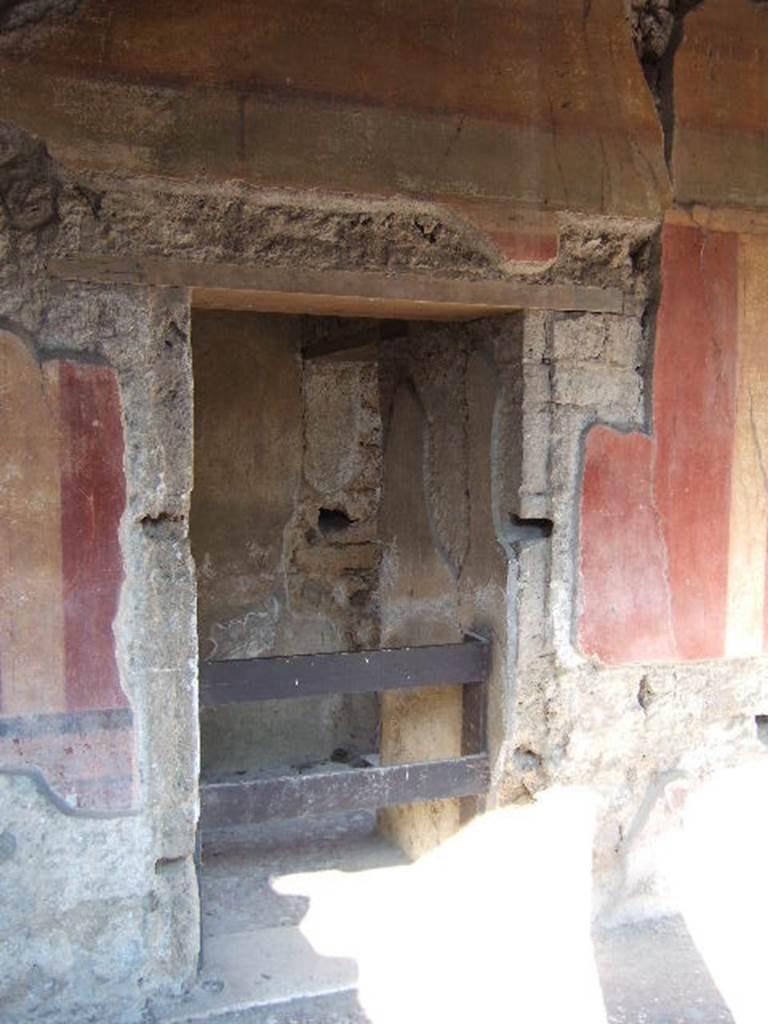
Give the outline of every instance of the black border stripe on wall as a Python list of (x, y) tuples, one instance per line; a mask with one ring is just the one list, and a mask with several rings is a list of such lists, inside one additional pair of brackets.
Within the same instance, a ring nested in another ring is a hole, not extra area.
[(129, 708), (117, 708), (100, 710), (96, 709), (73, 712), (41, 713), (33, 712), (23, 715), (7, 716), (0, 715), (0, 739), (12, 738), (31, 739), (49, 735), (63, 735), (86, 734), (98, 731), (109, 731), (130, 729), (133, 725), (133, 711)]

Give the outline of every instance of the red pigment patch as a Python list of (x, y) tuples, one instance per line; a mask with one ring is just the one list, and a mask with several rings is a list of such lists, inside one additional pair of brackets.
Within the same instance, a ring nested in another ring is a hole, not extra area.
[(538, 234), (522, 232), (495, 231), (489, 231), (489, 235), (496, 246), (507, 260), (514, 262), (534, 263), (541, 262), (549, 263), (556, 259), (559, 251), (559, 239), (557, 235)]
[(60, 396), (62, 451), (61, 485), (66, 695), (70, 710), (114, 708), (128, 706), (119, 682), (112, 625), (117, 612), (123, 572), (118, 533), (120, 519), (125, 506), (125, 485), (123, 469), (123, 442), (119, 395), (115, 373), (108, 367), (61, 362), (60, 367)]

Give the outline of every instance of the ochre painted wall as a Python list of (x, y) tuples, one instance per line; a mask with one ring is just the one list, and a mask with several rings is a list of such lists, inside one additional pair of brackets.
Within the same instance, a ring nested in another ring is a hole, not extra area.
[(765, 113), (768, 108), (768, 7), (753, 0), (707, 0), (686, 18), (684, 38), (676, 57), (674, 86), (675, 118), (673, 169), (676, 196), (680, 201), (765, 207), (768, 203), (768, 136), (765, 130)]
[(375, 4), (341, 0), (325, 3), (211, 0), (183, 6), (169, 0), (87, 0), (77, 14), (0, 39), (0, 103), (7, 114), (47, 139), (55, 156), (83, 165), (186, 176), (234, 177), (260, 184), (384, 194), (416, 195), (489, 206), (498, 229), (510, 233), (519, 217), (508, 204), (528, 210), (575, 209), (652, 216), (668, 192), (658, 119), (635, 54), (622, 0), (482, 0), (468, 5), (452, 0), (384, 0)]

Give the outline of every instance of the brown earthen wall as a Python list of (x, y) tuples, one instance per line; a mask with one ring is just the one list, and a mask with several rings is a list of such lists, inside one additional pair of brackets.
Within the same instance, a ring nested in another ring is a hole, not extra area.
[[(378, 646), (378, 614), (375, 601), (380, 553), (376, 534), (380, 487), (380, 425), (375, 367), (358, 362), (302, 359), (302, 343), (308, 335), (319, 333), (324, 322), (286, 316), (198, 311), (192, 320), (195, 384), (195, 480), (191, 520), (191, 541), (198, 572), (198, 623), (201, 659), (223, 660), (347, 650)], [(208, 775), (250, 770), (278, 764), (295, 766), (325, 759), (341, 749), (353, 757), (377, 749), (378, 703), (373, 695), (333, 696), (292, 701), (270, 701), (206, 710), (201, 713), (203, 771)]]

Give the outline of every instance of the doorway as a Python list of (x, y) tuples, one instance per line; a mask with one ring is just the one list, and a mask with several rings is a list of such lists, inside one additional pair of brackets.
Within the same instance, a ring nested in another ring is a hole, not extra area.
[[(287, 660), (339, 652), (378, 652), (383, 648), (450, 651), (454, 662), (476, 660), (475, 648), (494, 649), (490, 674), (491, 744), (503, 729), (507, 554), (496, 529), (506, 438), (498, 423), (519, 340), (514, 317), (457, 323), (196, 309), (192, 323), (195, 393), (195, 477), (191, 521), (192, 550), (197, 564), (201, 676), (212, 663)], [(417, 857), (450, 836), (485, 797), (488, 760), (482, 717), (487, 703), (479, 674), (467, 667), (452, 680), (450, 669), (427, 685), (383, 692), (330, 692), (295, 700), (270, 699), (201, 708), (202, 789), (255, 780), (318, 779), (324, 787), (333, 776), (385, 765), (446, 764), (485, 774), (484, 781), (446, 789), (449, 799), (429, 799), (270, 823), (249, 821), (205, 830), (203, 882), (209, 951), (227, 943), (227, 922), (241, 929), (246, 906), (258, 927), (295, 927), (295, 912), (270, 894), (269, 873), (277, 862), (344, 866), (345, 871)], [(255, 890), (248, 896), (241, 872), (228, 877), (226, 865), (245, 859)], [(259, 908), (271, 907), (278, 917), (265, 919)]]

